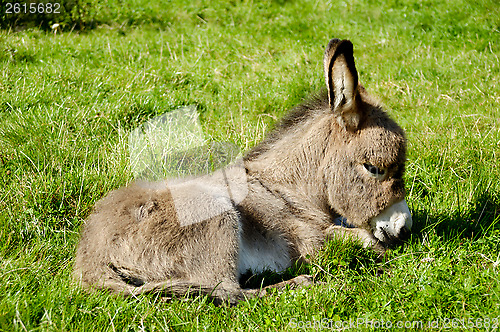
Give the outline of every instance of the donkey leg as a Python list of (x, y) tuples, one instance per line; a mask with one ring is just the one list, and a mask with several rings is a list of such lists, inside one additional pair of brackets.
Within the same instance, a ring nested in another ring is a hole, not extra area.
[(127, 283), (120, 279), (112, 278), (114, 279), (108, 279), (101, 284), (95, 286), (96, 289), (105, 289), (110, 291), (114, 294), (126, 297), (135, 297), (141, 294), (154, 293), (160, 293), (163, 300), (170, 300), (174, 298), (184, 298), (188, 297), (192, 298), (200, 296), (205, 296), (216, 305), (227, 303), (231, 305), (236, 305), (239, 301), (244, 300), (248, 297), (240, 287), (236, 284), (221, 283), (214, 286), (201, 284), (182, 279), (171, 279), (159, 282), (149, 282), (139, 286), (135, 286)]
[(274, 284), (264, 287), (260, 289), (243, 289), (245, 295), (250, 298), (257, 297), (263, 297), (267, 295), (267, 291), (271, 289), (276, 289), (280, 290), (286, 288), (287, 286), (293, 289), (295, 289), (313, 285), (314, 283), (312, 276), (303, 274), (291, 279)]
[(379, 240), (374, 237), (372, 233), (364, 229), (358, 228), (348, 228), (336, 225), (334, 225), (329, 227), (326, 231), (327, 237), (338, 237), (349, 240), (354, 241), (360, 241), (364, 248), (371, 248), (376, 252), (382, 255), (386, 252), (386, 248), (384, 246)]

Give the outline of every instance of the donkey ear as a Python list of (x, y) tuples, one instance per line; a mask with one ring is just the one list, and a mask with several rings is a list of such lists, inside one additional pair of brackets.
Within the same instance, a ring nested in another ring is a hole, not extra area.
[(324, 66), (326, 85), (328, 90), (329, 102), (330, 107), (336, 116), (339, 124), (349, 130), (353, 131), (357, 130), (362, 119), (362, 113), (359, 108), (358, 75), (355, 66), (353, 54), (353, 46), (351, 42), (347, 40), (332, 39), (329, 43), (325, 51), (324, 60)]

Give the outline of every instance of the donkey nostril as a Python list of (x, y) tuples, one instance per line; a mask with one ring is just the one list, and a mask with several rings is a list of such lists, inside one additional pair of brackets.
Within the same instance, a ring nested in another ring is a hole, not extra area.
[(411, 231), (406, 227), (402, 227), (397, 237), (400, 241), (404, 241), (408, 240), (411, 234)]

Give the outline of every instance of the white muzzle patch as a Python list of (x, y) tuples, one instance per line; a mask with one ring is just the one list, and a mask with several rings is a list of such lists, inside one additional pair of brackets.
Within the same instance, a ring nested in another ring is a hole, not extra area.
[(370, 223), (375, 237), (382, 242), (389, 244), (395, 243), (406, 240), (409, 236), (412, 225), (412, 218), (407, 204), (405, 200), (402, 200), (390, 206), (377, 216), (371, 219)]

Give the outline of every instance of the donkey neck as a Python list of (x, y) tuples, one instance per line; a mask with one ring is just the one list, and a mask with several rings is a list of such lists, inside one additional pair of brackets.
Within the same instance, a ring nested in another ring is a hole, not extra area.
[(333, 118), (326, 113), (319, 110), (312, 115), (277, 135), (271, 134), (270, 139), (262, 143), (249, 153), (245, 159), (245, 166), (249, 174), (256, 176), (268, 186), (277, 190), (283, 189), (300, 196), (306, 196), (317, 201), (321, 205), (326, 201), (324, 184), (322, 178), (321, 166), (331, 137), (332, 123)]

